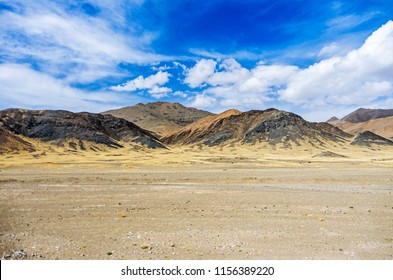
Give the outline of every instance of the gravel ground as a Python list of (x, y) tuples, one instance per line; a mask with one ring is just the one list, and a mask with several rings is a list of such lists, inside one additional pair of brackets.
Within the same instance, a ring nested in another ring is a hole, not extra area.
[(330, 163), (317, 167), (279, 168), (232, 168), (228, 167), (152, 168), (145, 167), (127, 170), (68, 167), (56, 169), (24, 167), (3, 169), (0, 173), (0, 255), (5, 259), (393, 259), (393, 173), (391, 168), (375, 167), (333, 167)]

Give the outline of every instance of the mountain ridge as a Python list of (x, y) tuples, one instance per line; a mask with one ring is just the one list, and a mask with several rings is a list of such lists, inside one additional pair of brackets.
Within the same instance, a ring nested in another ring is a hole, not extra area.
[[(42, 110), (8, 109), (0, 111), (0, 141), (3, 145), (1, 151), (33, 151), (34, 147), (27, 139), (36, 139), (64, 147), (64, 141), (73, 150), (83, 150), (90, 149), (94, 151), (100, 150), (94, 146), (86, 145), (84, 141), (102, 145), (112, 148), (124, 148), (126, 144), (139, 145), (149, 148), (165, 148), (173, 146), (202, 145), (209, 147), (214, 147), (224, 145), (251, 145), (266, 144), (273, 147), (277, 145), (286, 149), (296, 146), (309, 145), (322, 149), (328, 143), (332, 144), (365, 146), (376, 145), (390, 145), (390, 140), (381, 135), (375, 135), (374, 130), (369, 133), (345, 131), (338, 126), (325, 122), (308, 122), (298, 115), (293, 113), (271, 108), (264, 110), (252, 110), (244, 112), (235, 109), (231, 109), (219, 114), (214, 114), (192, 108), (190, 110), (179, 103), (156, 102), (134, 105), (143, 108), (150, 108), (146, 117), (150, 117), (151, 108), (163, 114), (170, 110), (172, 114), (166, 114), (172, 125), (177, 121), (178, 129), (161, 137), (154, 133), (154, 129), (145, 129), (123, 118), (119, 118), (109, 114), (98, 114), (86, 112), (74, 113), (63, 110)], [(380, 122), (391, 117), (372, 119), (367, 122)], [(191, 111), (197, 114), (192, 114), (190, 118), (184, 118), (184, 114)], [(154, 126), (154, 119), (148, 119), (150, 123)], [(340, 121), (347, 124), (350, 122)]]
[[(300, 145), (300, 141), (309, 141), (317, 143), (321, 143), (325, 140), (343, 141), (352, 135), (347, 134), (336, 128), (332, 128), (328, 123), (329, 129), (316, 124), (308, 122), (296, 114), (278, 110), (274, 108), (263, 110), (253, 110), (245, 112), (241, 112), (236, 110), (230, 110), (214, 116), (208, 116), (192, 124), (180, 129), (171, 135), (162, 138), (163, 142), (169, 145), (178, 144), (183, 145), (200, 143), (209, 146), (215, 146), (227, 142), (237, 142), (245, 144), (254, 144), (258, 142), (266, 142), (273, 145), (281, 143), (288, 146), (292, 144)], [(328, 130), (335, 130), (335, 134)]]

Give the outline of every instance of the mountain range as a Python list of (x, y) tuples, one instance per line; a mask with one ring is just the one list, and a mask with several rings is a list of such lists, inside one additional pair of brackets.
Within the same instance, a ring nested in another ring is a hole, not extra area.
[(308, 122), (298, 115), (277, 109), (255, 110), (244, 112), (232, 109), (219, 114), (215, 114), (205, 111), (186, 107), (178, 103), (155, 102), (146, 104), (140, 104), (96, 114), (86, 112), (76, 113), (59, 110), (40, 110), (8, 109), (0, 111), (0, 154), (23, 151), (32, 152), (36, 150), (35, 141), (43, 142), (72, 151), (79, 151), (90, 150), (97, 152), (103, 149), (120, 149), (125, 147), (149, 149), (159, 148), (163, 149), (178, 146), (197, 145), (205, 148), (226, 145), (257, 145), (261, 144), (287, 149), (297, 146), (308, 145), (316, 147), (324, 147), (327, 143), (361, 146), (365, 147), (376, 145), (393, 145), (392, 141), (385, 137), (391, 137), (393, 122), (392, 110), (374, 110), (360, 109), (341, 119), (333, 118), (326, 122)]

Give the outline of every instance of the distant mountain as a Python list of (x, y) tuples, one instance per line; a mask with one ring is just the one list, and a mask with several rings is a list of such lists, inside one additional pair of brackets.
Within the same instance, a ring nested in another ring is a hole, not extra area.
[(159, 135), (165, 135), (175, 131), (180, 128), (190, 124), (206, 116), (212, 115), (212, 113), (194, 108), (186, 107), (178, 103), (160, 102), (152, 102), (154, 103), (141, 104), (103, 112), (103, 114), (107, 114), (130, 121), (145, 129), (153, 132)]
[[(43, 110), (37, 111), (33, 110), (11, 109), (0, 111), (0, 122), (5, 129), (15, 134), (19, 134), (31, 138), (36, 138), (45, 141), (74, 139), (88, 141), (99, 144), (103, 144), (110, 147), (115, 148), (124, 147), (118, 141), (138, 143), (146, 146), (150, 148), (163, 148), (164, 146), (156, 137), (134, 124), (123, 119), (117, 118), (110, 115), (105, 115), (89, 113), (75, 113), (59, 110)], [(82, 142), (79, 142), (80, 149), (84, 149)]]
[(332, 122), (338, 121), (340, 120), (336, 117), (335, 116), (331, 117), (329, 120), (325, 121), (329, 123)]
[(386, 138), (393, 139), (393, 116), (381, 118), (376, 119), (372, 119), (368, 121), (360, 123), (353, 123), (345, 122), (339, 123), (336, 125), (349, 133), (354, 134), (358, 134), (365, 131), (370, 131), (374, 133), (382, 136)]
[(12, 152), (27, 151), (32, 152), (36, 151), (32, 144), (24, 140), (20, 137), (12, 133), (6, 129), (1, 125), (0, 126), (0, 154), (2, 154)]
[(341, 120), (353, 123), (357, 123), (364, 122), (368, 121), (372, 119), (384, 118), (386, 117), (393, 116), (393, 109), (383, 110), (385, 109), (368, 109), (360, 108), (355, 111), (342, 118)]
[(328, 128), (322, 126), (314, 123), (307, 122), (299, 116), (295, 114), (275, 109), (268, 109), (263, 111), (255, 110), (242, 113), (236, 110), (230, 110), (218, 115), (208, 116), (192, 124), (180, 129), (174, 133), (163, 138), (162, 141), (168, 144), (194, 144), (198, 143), (210, 146), (214, 146), (229, 142), (236, 142), (252, 144), (259, 142), (266, 142), (270, 144), (277, 144), (281, 143), (288, 147), (294, 144), (299, 145), (303, 142), (315, 144), (320, 144), (327, 140), (340, 141), (345, 141), (347, 134), (334, 128), (334, 133), (331, 131), (332, 127), (327, 124)]
[[(329, 119), (328, 123), (333, 125), (342, 130), (350, 134), (357, 135), (361, 133), (366, 131), (370, 131), (374, 133), (389, 139), (393, 139), (393, 109), (389, 110), (379, 110), (359, 109), (354, 112), (341, 119), (333, 118)], [(367, 121), (359, 122), (361, 120), (365, 120)]]

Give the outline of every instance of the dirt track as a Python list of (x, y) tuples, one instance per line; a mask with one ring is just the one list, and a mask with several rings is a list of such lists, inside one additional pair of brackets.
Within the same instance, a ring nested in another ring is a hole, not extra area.
[(0, 254), (5, 257), (19, 257), (11, 254), (19, 249), (23, 249), (28, 259), (359, 259), (393, 259), (393, 173), (390, 168), (336, 168), (326, 165), (325, 167), (232, 169), (228, 168), (144, 168), (128, 170), (81, 168), (74, 167), (57, 169), (11, 168), (0, 171), (1, 232)]

